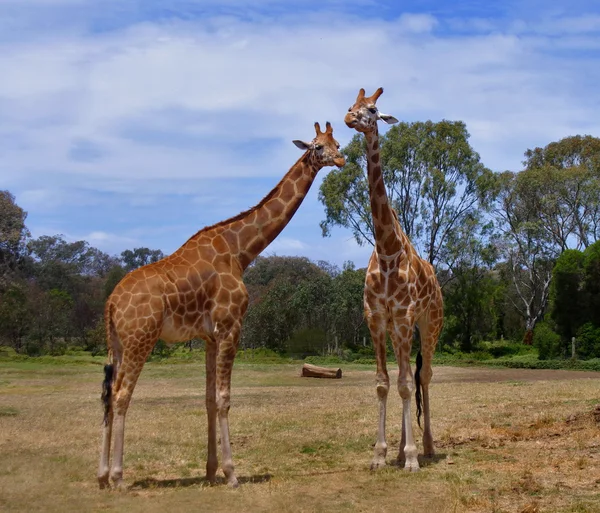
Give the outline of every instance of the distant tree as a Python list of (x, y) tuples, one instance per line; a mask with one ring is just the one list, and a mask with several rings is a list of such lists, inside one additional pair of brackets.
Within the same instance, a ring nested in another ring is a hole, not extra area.
[[(441, 252), (453, 230), (470, 214), (489, 205), (494, 182), (492, 172), (480, 163), (479, 156), (471, 147), (468, 141), (469, 136), (464, 123), (445, 121), (436, 123), (429, 122), (402, 123), (391, 128), (381, 139), (381, 160), (388, 196), (399, 217), (402, 228), (419, 250), (422, 257), (435, 264), (439, 261)], [(342, 169), (330, 171), (320, 187), (319, 198), (325, 207), (326, 218), (321, 224), (323, 235), (328, 235), (332, 227), (339, 226), (350, 228), (359, 244), (367, 243), (373, 245), (373, 231), (366, 174), (366, 151), (364, 139), (357, 134), (343, 151), (348, 162)]]
[(507, 262), (508, 273), (510, 277), (512, 291), (508, 295), (516, 310), (522, 317), (525, 323), (524, 343), (532, 344), (534, 327), (542, 319), (547, 307), (554, 260), (559, 255), (559, 249), (546, 230), (535, 201), (536, 189), (531, 187), (524, 173), (514, 173), (506, 171), (497, 177), (499, 193), (495, 211), (497, 225), (503, 234), (502, 253)]
[[(242, 330), (242, 346), (251, 348), (264, 347), (279, 351), (288, 351), (293, 334), (303, 330), (319, 330), (322, 334), (326, 333), (329, 312), (327, 307), (331, 280), (331, 276), (321, 268), (304, 257), (273, 257), (258, 257), (244, 274), (244, 280), (249, 292), (250, 302)], [(303, 348), (296, 344), (295, 351), (302, 352)]]
[(103, 264), (98, 265), (98, 259), (111, 259), (84, 241), (67, 242), (61, 234), (53, 236), (42, 236), (28, 242), (28, 249), (30, 256), (34, 259), (35, 273), (38, 281), (43, 288), (48, 290), (55, 289), (67, 291), (71, 294), (75, 293), (84, 276), (99, 274), (103, 273)]
[(341, 273), (335, 277), (331, 285), (330, 301), (328, 306), (330, 311), (330, 328), (333, 337), (338, 339), (340, 344), (354, 348), (364, 345), (362, 341), (370, 340), (364, 317), (363, 293), (366, 274), (366, 268), (356, 270), (352, 262), (346, 262)]
[(27, 213), (20, 207), (16, 204), (14, 196), (8, 190), (0, 190), (0, 289), (8, 285), (10, 279), (10, 275), (16, 270), (17, 265), (24, 254), (24, 250), (26, 241), (30, 234), (25, 224)]
[(121, 253), (121, 259), (127, 272), (137, 269), (142, 266), (157, 262), (158, 261), (165, 257), (165, 256), (161, 250), (152, 250), (145, 247), (142, 247), (131, 250), (126, 250)]
[(584, 252), (583, 269), (584, 267), (584, 279), (583, 288), (586, 295), (587, 319), (597, 327), (600, 328), (600, 241), (598, 241), (588, 247)]
[(535, 191), (536, 208), (545, 228), (556, 244), (563, 250), (573, 247), (581, 250), (600, 238), (600, 138), (579, 135), (565, 138), (549, 144), (545, 147), (526, 151), (525, 170), (531, 189)]
[(18, 352), (22, 352), (25, 337), (29, 331), (31, 323), (31, 319), (29, 314), (27, 293), (24, 284), (16, 283), (11, 283), (6, 290), (4, 290), (0, 297), (0, 346), (5, 341)]
[(30, 309), (33, 319), (30, 341), (28, 348), (29, 354), (42, 354), (46, 352), (53, 354), (57, 354), (65, 348), (67, 339), (71, 332), (71, 318), (73, 302), (72, 297), (65, 291), (57, 289), (52, 289), (48, 291), (42, 290), (36, 287), (31, 290), (29, 299)]
[(127, 273), (125, 269), (119, 265), (114, 265), (108, 272), (105, 277), (104, 285), (103, 290), (103, 297), (105, 301), (108, 298), (116, 286)]
[(450, 234), (447, 246), (444, 251), (448, 256), (448, 272), (443, 279), (444, 309), (447, 322), (442, 333), (442, 342), (448, 344), (458, 341), (462, 350), (467, 352), (472, 350), (475, 343), (494, 333), (496, 328), (496, 313), (495, 303), (497, 298), (498, 284), (492, 269), (498, 258), (497, 248), (494, 241), (491, 225), (482, 225), (477, 213), (473, 213)]
[(571, 338), (575, 336), (580, 327), (586, 322), (587, 305), (588, 299), (583, 287), (584, 277), (584, 254), (577, 250), (565, 250), (557, 260), (553, 270), (553, 276), (551, 290), (551, 317), (556, 325), (556, 330), (561, 336), (564, 351), (566, 354), (571, 343)]

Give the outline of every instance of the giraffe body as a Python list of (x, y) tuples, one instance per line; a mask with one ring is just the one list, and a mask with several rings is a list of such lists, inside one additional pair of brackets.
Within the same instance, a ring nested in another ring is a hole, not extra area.
[[(100, 488), (109, 487), (109, 474), (117, 488), (122, 485), (125, 416), (137, 381), (146, 360), (159, 337), (171, 344), (199, 337), (206, 342), (206, 400), (208, 427), (207, 479), (215, 482), (217, 467), (217, 423), (220, 429), (222, 452), (222, 467), (229, 485), (237, 486), (229, 438), (228, 412), (230, 407), (230, 386), (233, 363), (238, 345), (242, 320), (248, 304), (248, 294), (242, 279), (243, 272), (252, 261), (286, 226), (302, 202), (319, 170), (325, 166), (343, 166), (345, 161), (333, 136), (332, 126), (328, 122), (324, 133), (316, 123), (316, 138), (309, 143), (294, 141), (297, 146), (306, 151), (271, 192), (255, 207), (232, 218), (201, 230), (171, 255), (155, 263), (141, 267), (125, 276), (107, 299), (105, 317), (109, 359), (104, 386), (105, 415), (98, 473)], [(109, 464), (113, 436), (114, 440), (112, 468)]]
[(418, 368), (422, 397), (424, 420), (423, 444), (425, 456), (433, 457), (434, 451), (430, 420), (429, 397), (429, 384), (433, 375), (431, 363), (443, 321), (443, 303), (442, 294), (432, 265), (420, 257), (401, 227), (395, 212), (389, 203), (381, 170), (379, 140), (377, 125), (378, 118), (392, 124), (397, 121), (394, 117), (379, 112), (375, 103), (383, 91), (380, 87), (372, 97), (365, 97), (365, 90), (361, 89), (356, 101), (345, 117), (346, 125), (364, 134), (367, 142), (367, 168), (371, 206), (375, 236), (375, 247), (368, 265), (364, 293), (365, 315), (375, 349), (377, 366), (376, 387), (379, 404), (378, 434), (371, 468), (375, 469), (386, 465), (387, 446), (385, 434), (387, 398), (390, 384), (386, 361), (386, 335), (390, 336), (399, 368), (398, 390), (403, 402), (402, 433), (398, 462), (405, 462), (405, 468), (412, 471), (419, 470), (416, 445), (413, 436), (410, 407), (410, 401), (415, 385), (409, 359), (412, 345), (414, 326), (418, 325), (421, 342), (422, 368)]

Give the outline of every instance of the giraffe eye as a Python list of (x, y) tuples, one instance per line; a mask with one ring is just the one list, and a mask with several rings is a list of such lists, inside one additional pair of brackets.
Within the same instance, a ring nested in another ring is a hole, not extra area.
[(351, 112), (352, 108), (350, 108), (352, 107), (348, 108), (348, 112)]
[(369, 112), (370, 112), (374, 114), (378, 111), (377, 110), (375, 107), (370, 107), (368, 108)]
[(321, 150), (323, 147), (324, 146), (320, 144), (316, 144), (318, 145), (315, 145), (315, 149), (317, 150)]

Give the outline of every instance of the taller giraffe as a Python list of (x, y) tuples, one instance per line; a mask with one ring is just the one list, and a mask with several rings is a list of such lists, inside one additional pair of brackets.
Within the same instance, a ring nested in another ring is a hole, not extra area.
[[(173, 254), (155, 263), (141, 267), (125, 276), (107, 300), (105, 314), (109, 364), (105, 366), (103, 393), (105, 412), (98, 476), (100, 488), (109, 487), (109, 473), (116, 487), (122, 486), (125, 417), (133, 391), (146, 359), (159, 338), (171, 343), (197, 337), (206, 341), (206, 403), (208, 423), (207, 479), (214, 483), (218, 464), (217, 451), (217, 416), (219, 421), (222, 451), (222, 469), (230, 486), (237, 486), (230, 444), (228, 417), (232, 368), (239, 340), (242, 320), (248, 304), (248, 294), (242, 279), (243, 272), (256, 256), (268, 246), (289, 222), (308, 192), (319, 170), (325, 166), (344, 166), (345, 160), (334, 137), (331, 125), (327, 121), (325, 133), (315, 122), (316, 137), (310, 142), (294, 141), (305, 152), (276, 186), (258, 205), (232, 218), (200, 230)], [(114, 419), (114, 443), (112, 469), (109, 469), (110, 449)]]
[(386, 332), (390, 334), (399, 369), (398, 388), (403, 403), (402, 436), (397, 462), (405, 461), (405, 468), (412, 471), (419, 471), (416, 446), (413, 436), (410, 409), (410, 399), (415, 386), (409, 360), (415, 323), (418, 324), (422, 348), (417, 358), (417, 369), (415, 375), (417, 407), (417, 417), (420, 424), (421, 404), (422, 399), (424, 418), (423, 444), (425, 456), (430, 457), (434, 454), (433, 439), (430, 426), (429, 385), (432, 375), (431, 363), (443, 321), (443, 303), (441, 290), (432, 265), (420, 257), (401, 227), (396, 214), (389, 202), (382, 174), (377, 120), (381, 119), (387, 123), (398, 123), (396, 118), (379, 112), (375, 103), (384, 90), (380, 88), (371, 96), (366, 98), (364, 89), (360, 89), (356, 101), (345, 116), (345, 124), (365, 135), (367, 146), (367, 168), (372, 216), (375, 234), (375, 247), (369, 262), (364, 289), (365, 315), (375, 348), (377, 365), (376, 388), (380, 406), (378, 432), (371, 468), (376, 469), (386, 464), (387, 445), (385, 436), (386, 406), (389, 387), (389, 378), (386, 362)]

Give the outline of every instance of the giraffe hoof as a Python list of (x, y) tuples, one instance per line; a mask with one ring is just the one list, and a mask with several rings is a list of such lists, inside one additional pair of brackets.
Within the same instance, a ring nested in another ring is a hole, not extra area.
[(375, 471), (386, 466), (386, 462), (385, 459), (376, 459), (378, 460), (373, 460), (373, 461), (370, 466), (370, 471)]
[(124, 482), (122, 478), (116, 479), (113, 478), (113, 488), (114, 490), (122, 492), (126, 490), (126, 487)]
[(99, 476), (98, 478), (99, 488), (102, 489), (110, 488), (109, 479), (108, 475), (104, 476)]
[(420, 470), (420, 468), (418, 462), (414, 463), (411, 464), (407, 462), (405, 465), (404, 470), (408, 472), (419, 472)]
[(233, 477), (232, 479), (228, 481), (228, 487), (229, 487), (233, 489), (239, 488), (239, 483), (237, 479), (238, 478)]

